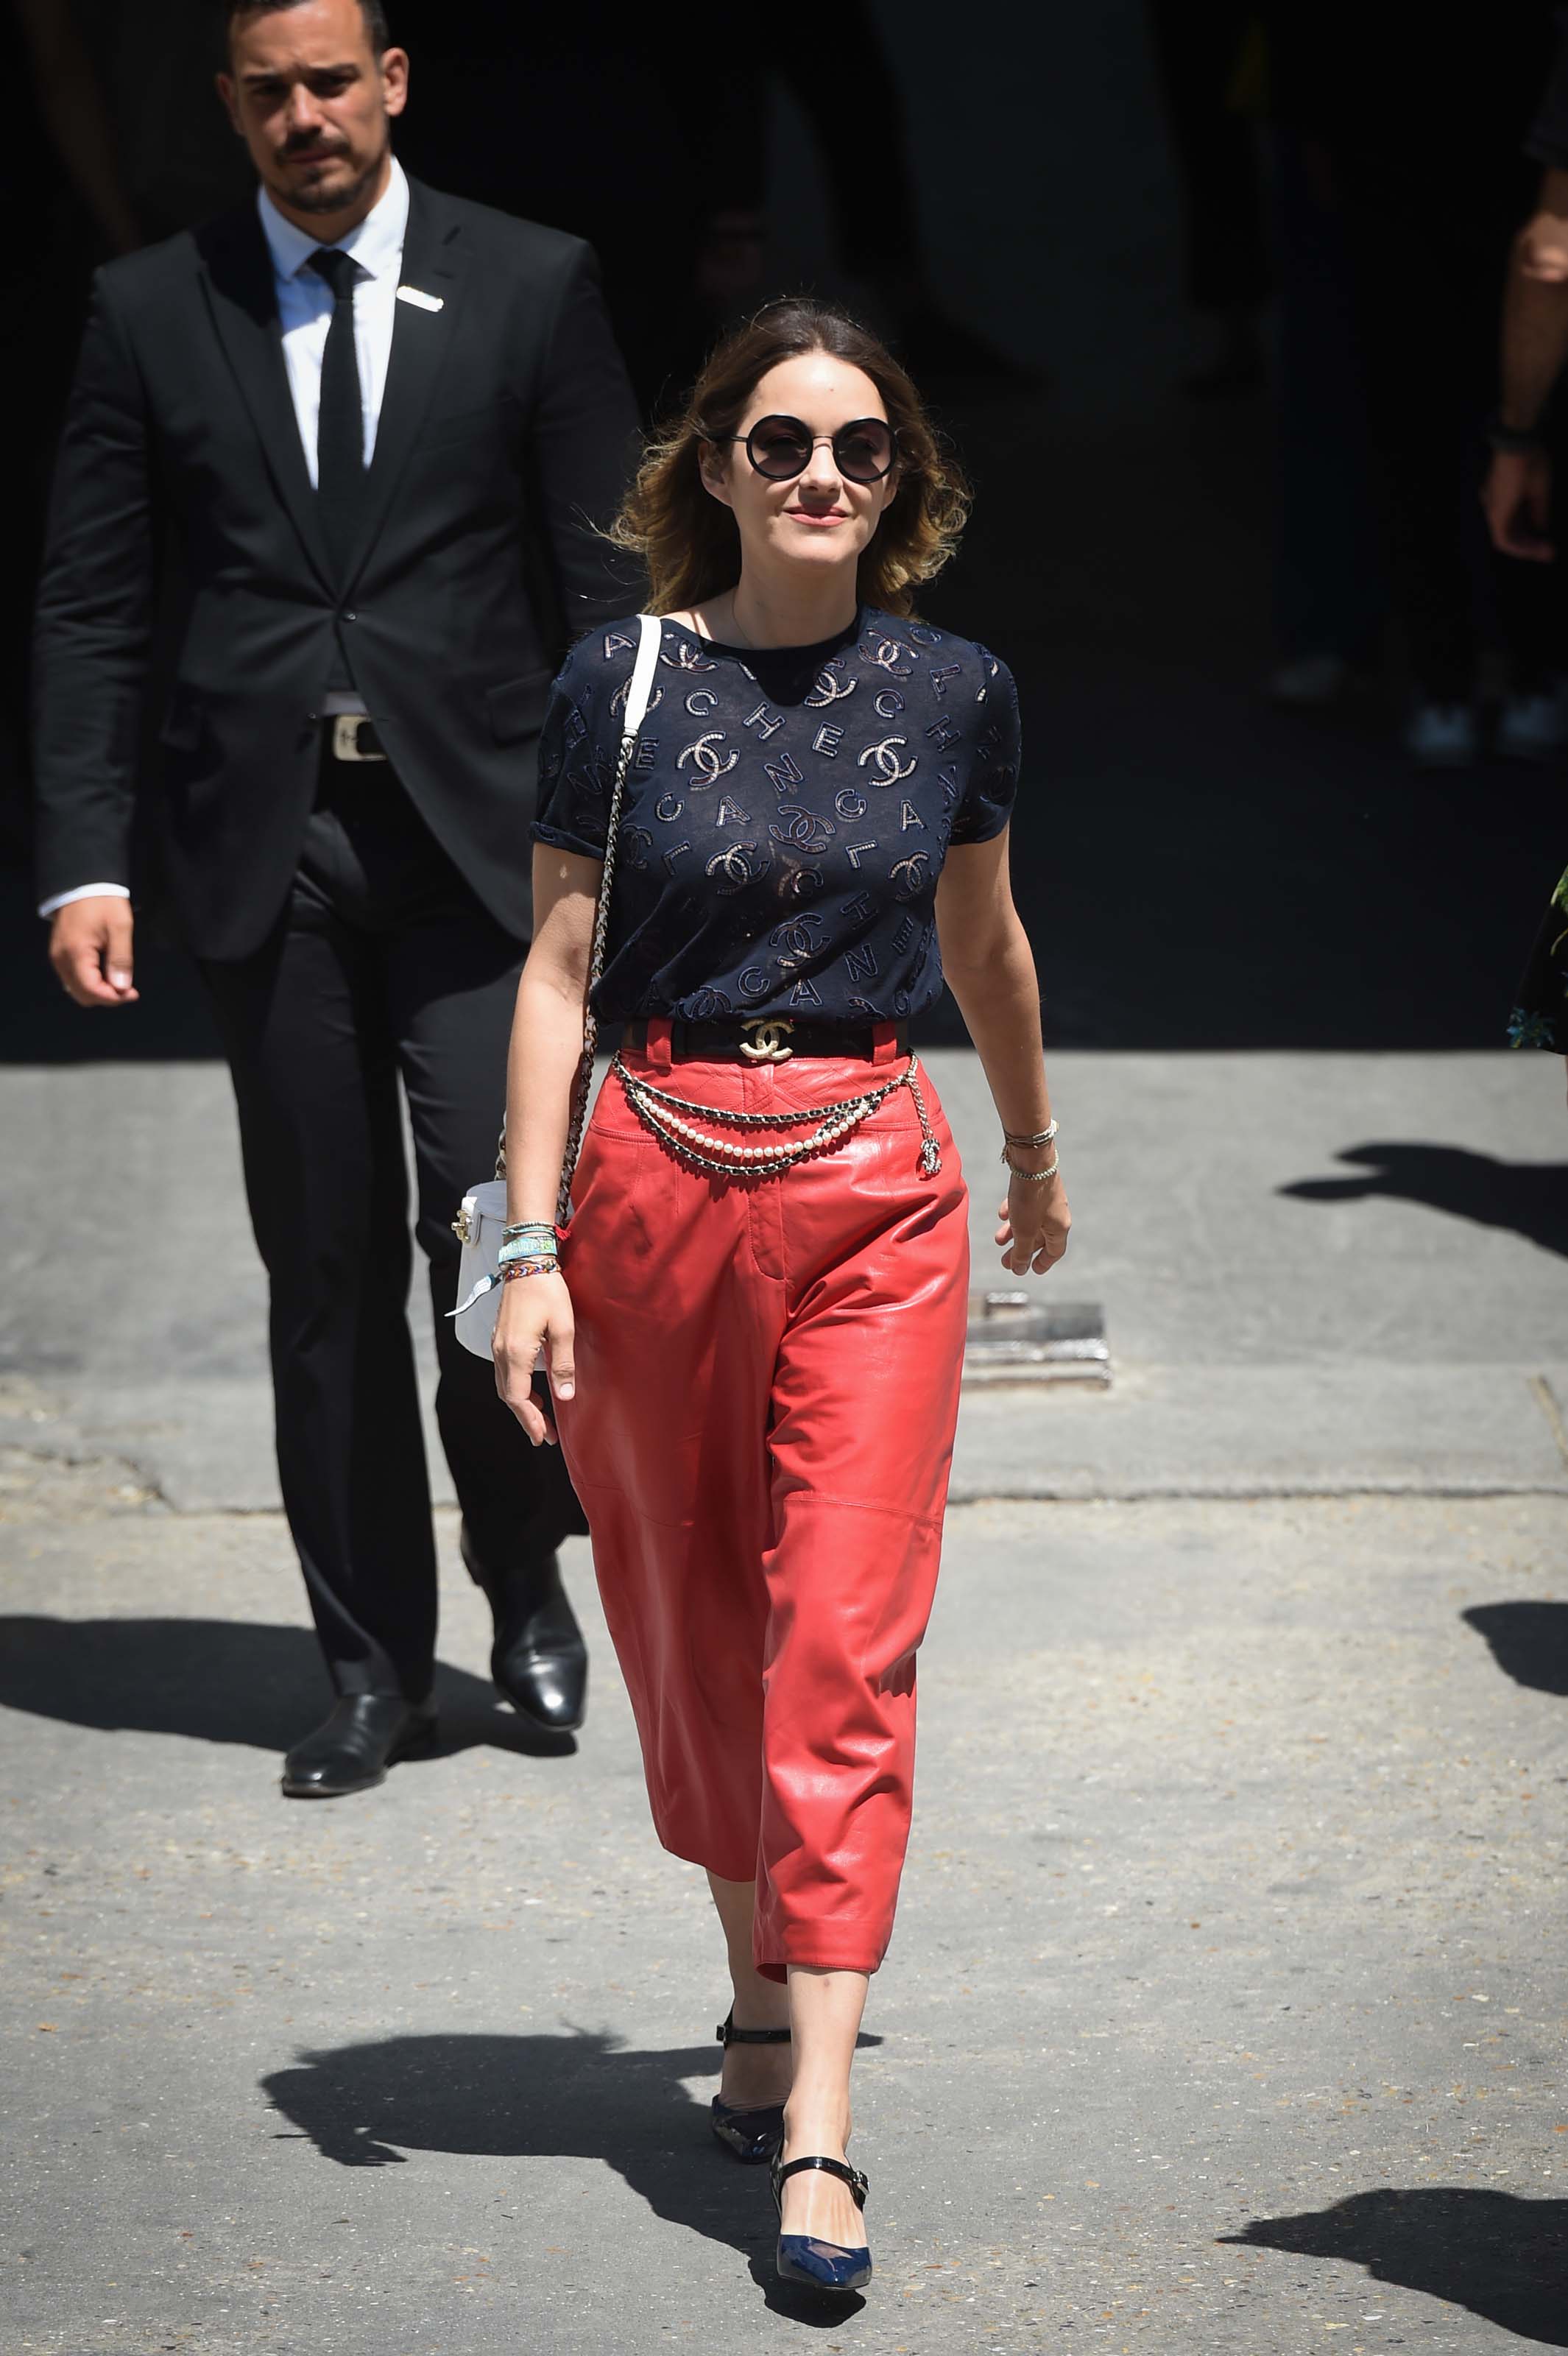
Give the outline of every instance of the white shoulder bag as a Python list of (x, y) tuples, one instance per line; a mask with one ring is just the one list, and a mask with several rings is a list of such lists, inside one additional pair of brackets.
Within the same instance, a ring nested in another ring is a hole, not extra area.
[[(604, 860), (596, 909), (586, 991), (583, 1048), (572, 1092), (568, 1140), (558, 1196), (556, 1225), (564, 1227), (571, 1215), (571, 1188), (580, 1151), (592, 1083), (598, 1029), (591, 1001), (603, 972), (620, 818), (625, 786), (650, 699), (662, 634), (658, 618), (645, 614), (639, 616), (639, 645), (625, 695), (621, 740), (607, 821)], [(489, 1360), (501, 1294), (498, 1256), (507, 1218), (506, 1135), (503, 1124), (494, 1179), (475, 1184), (464, 1196), (453, 1226), (462, 1244), (456, 1310), (447, 1313), (456, 1320), (457, 1336), (472, 1354)]]

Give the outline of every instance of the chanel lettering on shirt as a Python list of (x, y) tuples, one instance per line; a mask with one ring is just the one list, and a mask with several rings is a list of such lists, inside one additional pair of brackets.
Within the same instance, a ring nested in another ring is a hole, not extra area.
[[(1021, 751), (1018, 700), (1011, 674), (985, 648), (920, 623), (862, 607), (850, 629), (816, 647), (749, 650), (713, 643), (667, 619), (652, 700), (624, 797), (605, 968), (593, 1001), (600, 1019), (798, 1016), (850, 1022), (903, 1020), (933, 1003), (943, 985), (934, 920), (935, 891), (948, 847), (989, 841), (1009, 822)], [(590, 634), (570, 654), (552, 688), (539, 746), (538, 841), (602, 860), (626, 691), (637, 642), (635, 620)]]

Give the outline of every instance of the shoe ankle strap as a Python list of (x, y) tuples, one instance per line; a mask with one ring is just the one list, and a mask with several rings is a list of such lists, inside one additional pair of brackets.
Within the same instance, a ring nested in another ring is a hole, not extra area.
[(776, 2197), (782, 2190), (782, 2186), (792, 2177), (804, 2171), (818, 2171), (827, 2173), (846, 2184), (854, 2197), (858, 2209), (864, 2210), (869, 2193), (869, 2178), (846, 2163), (821, 2155), (797, 2158), (786, 2164), (775, 2156), (772, 2169), (773, 2188)]
[(789, 2027), (756, 2029), (743, 2029), (734, 2026), (732, 2013), (715, 2030), (715, 2040), (726, 2047), (732, 2043), (760, 2045), (787, 2042), (792, 2040)]

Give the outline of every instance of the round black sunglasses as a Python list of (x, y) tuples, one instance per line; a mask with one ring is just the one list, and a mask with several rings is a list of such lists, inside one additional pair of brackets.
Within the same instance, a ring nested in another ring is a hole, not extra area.
[(828, 444), (841, 476), (864, 486), (884, 478), (893, 466), (898, 449), (893, 430), (884, 419), (868, 418), (848, 422), (831, 435), (813, 435), (808, 426), (795, 417), (781, 414), (763, 417), (744, 435), (714, 435), (703, 437), (723, 444), (743, 442), (752, 467), (772, 482), (788, 480), (805, 472), (819, 442)]

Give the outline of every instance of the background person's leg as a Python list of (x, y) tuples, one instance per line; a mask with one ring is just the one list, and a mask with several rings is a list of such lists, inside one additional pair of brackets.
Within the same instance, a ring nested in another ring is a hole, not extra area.
[(464, 1192), (492, 1173), (506, 1101), (507, 1048), (523, 948), (490, 919), (453, 870), (448, 884), (414, 921), (407, 922), (387, 943), (389, 1009), (409, 1107), (419, 1187), (415, 1235), (428, 1263), (438, 1371), (436, 1418), (473, 1551), (481, 1563), (497, 1569), (553, 1556), (564, 1537), (587, 1528), (558, 1449), (535, 1450), (496, 1391), (492, 1364), (464, 1348), (447, 1312), (454, 1306), (461, 1247), (451, 1226)]
[(435, 1632), (435, 1572), (426, 1472), (406, 1301), (411, 1258), (395, 1059), (382, 1014), (376, 949), (307, 885), (301, 885), (273, 938), (251, 958), (203, 968), (235, 1084), (249, 1206), (271, 1288), (271, 1340), (280, 1476), (290, 1525), (333, 1682), (339, 1693), (399, 1693), (417, 1703), (430, 1693)]

